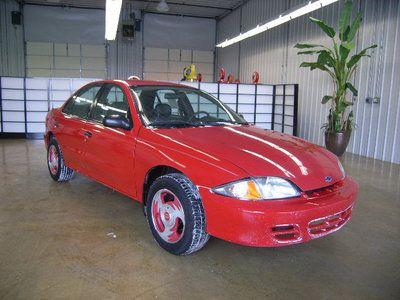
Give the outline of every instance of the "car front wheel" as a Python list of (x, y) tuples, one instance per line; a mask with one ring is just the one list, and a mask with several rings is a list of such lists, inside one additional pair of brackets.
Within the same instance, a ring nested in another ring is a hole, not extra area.
[(158, 244), (163, 248), (169, 252), (176, 255), (187, 255), (199, 250), (205, 245), (209, 238), (209, 236), (206, 232), (205, 214), (199, 192), (190, 180), (182, 174), (176, 173), (172, 173), (157, 178), (151, 186), (148, 195), (146, 205), (148, 223), (154, 237)]

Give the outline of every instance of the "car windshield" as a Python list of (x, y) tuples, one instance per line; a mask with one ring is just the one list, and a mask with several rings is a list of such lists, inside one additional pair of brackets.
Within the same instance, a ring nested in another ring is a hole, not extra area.
[(211, 95), (197, 89), (184, 87), (168, 86), (139, 86), (130, 88), (138, 95), (138, 110), (148, 126), (161, 127), (181, 127), (208, 126), (215, 126), (231, 124), (248, 124), (244, 118), (222, 103)]

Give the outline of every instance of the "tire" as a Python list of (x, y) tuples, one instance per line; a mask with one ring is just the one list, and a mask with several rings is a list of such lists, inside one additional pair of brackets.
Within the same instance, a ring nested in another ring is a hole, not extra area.
[(65, 165), (64, 160), (61, 149), (58, 143), (53, 136), (48, 143), (47, 156), (47, 162), (48, 168), (50, 175), (53, 180), (58, 182), (67, 181), (73, 178), (74, 174), (75, 174), (74, 170), (70, 168)]
[(161, 176), (154, 181), (150, 188), (148, 195), (146, 204), (147, 218), (150, 229), (157, 243), (167, 251), (175, 255), (187, 255), (199, 250), (206, 244), (210, 237), (206, 232), (206, 220), (202, 202), (198, 190), (190, 180), (182, 174), (176, 173)]

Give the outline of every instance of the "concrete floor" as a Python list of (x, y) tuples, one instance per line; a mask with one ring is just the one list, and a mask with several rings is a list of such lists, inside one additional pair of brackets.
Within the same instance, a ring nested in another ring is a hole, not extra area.
[[(358, 180), (360, 187), (360, 194), (353, 218), (343, 229), (329, 236), (303, 244), (281, 248), (253, 248), (236, 245), (213, 238), (201, 252), (185, 257), (175, 257), (162, 250), (153, 240), (139, 204), (97, 183), (79, 175), (70, 182), (60, 184), (50, 180), (45, 161), (45, 151), (42, 141), (0, 140), (0, 299), (53, 299), (57, 298), (114, 299), (172, 299), (256, 299), (264, 298), (279, 299), (400, 299), (400, 166), (346, 154), (344, 164), (349, 174)], [(109, 232), (116, 233), (116, 238), (110, 237)]]

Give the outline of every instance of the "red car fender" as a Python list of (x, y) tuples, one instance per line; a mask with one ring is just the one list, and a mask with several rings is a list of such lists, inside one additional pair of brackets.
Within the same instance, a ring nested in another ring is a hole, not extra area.
[[(155, 137), (153, 131), (158, 131), (144, 128), (139, 133), (140, 137), (136, 140), (135, 158), (137, 162), (135, 172), (135, 177), (137, 181), (136, 189), (137, 193), (135, 199), (142, 203), (144, 199), (144, 187), (148, 173), (155, 168), (162, 166), (173, 168), (187, 176), (196, 186), (201, 187), (211, 188), (239, 178), (244, 178), (249, 176), (247, 172), (228, 161), (215, 158), (215, 163), (211, 162), (210, 154), (204, 153), (200, 153), (194, 149), (185, 151), (170, 146), (172, 145), (158, 143), (154, 142)], [(207, 173), (207, 177), (203, 176)], [(201, 169), (201, 172), (196, 171)]]

